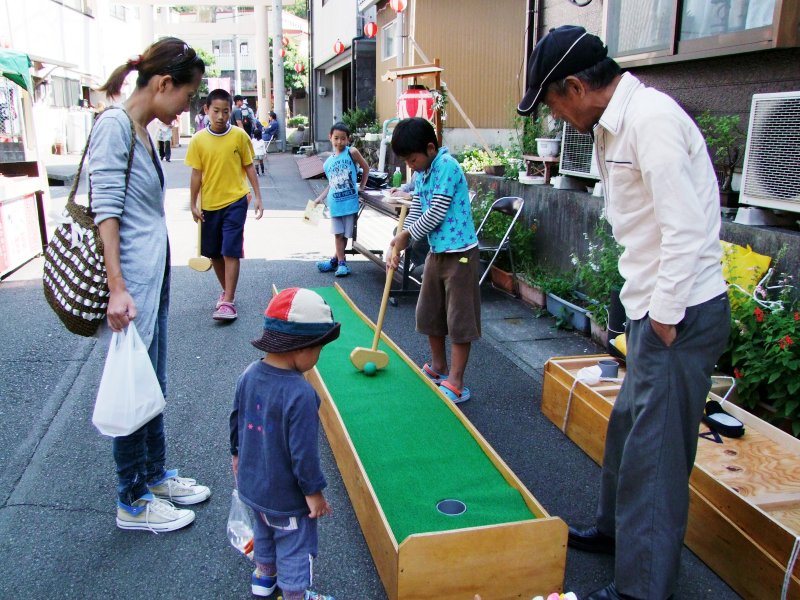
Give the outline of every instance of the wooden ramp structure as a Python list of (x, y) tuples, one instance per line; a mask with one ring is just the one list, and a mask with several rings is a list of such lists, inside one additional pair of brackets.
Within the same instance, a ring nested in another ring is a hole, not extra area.
[[(694, 468), (690, 478), (690, 497), (689, 518), (685, 544), (741, 596), (753, 600), (800, 598), (800, 561), (796, 560), (796, 547), (800, 544), (800, 441), (728, 402), (724, 408), (745, 425), (745, 436), (736, 439), (724, 438), (722, 444), (700, 437)], [(541, 411), (597, 463), (602, 464), (608, 420), (621, 383), (602, 381), (594, 385), (575, 383), (576, 374), (582, 368), (594, 365), (609, 355), (552, 358), (546, 363)], [(701, 424), (698, 434), (708, 430)], [(624, 369), (620, 369), (619, 378), (624, 378)], [(721, 400), (717, 395), (709, 394), (712, 399)], [(786, 578), (787, 568), (792, 575)]]
[[(343, 324), (340, 338), (326, 347), (316, 368), (306, 374), (322, 399), (321, 420), (384, 587), (390, 600), (462, 600), (478, 594), (494, 599), (527, 599), (562, 589), (566, 555), (567, 526), (560, 518), (551, 517), (461, 412), (443, 397), (434, 384), (420, 373), (419, 369), (383, 332), (379, 347), (390, 355), (389, 365), (370, 378), (348, 363), (349, 350), (371, 339), (375, 327), (338, 286), (316, 289), (332, 307), (335, 319)], [(449, 511), (446, 503), (463, 501), (462, 510)]]

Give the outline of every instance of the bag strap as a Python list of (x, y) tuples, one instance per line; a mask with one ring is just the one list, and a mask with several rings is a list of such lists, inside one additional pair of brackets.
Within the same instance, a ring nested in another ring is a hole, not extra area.
[[(89, 228), (93, 223), (94, 213), (91, 207), (91, 182), (89, 179), (89, 187), (88, 196), (89, 200), (88, 211), (88, 216), (91, 222), (81, 222), (82, 211), (70, 210), (72, 206), (78, 207), (75, 199), (80, 182), (84, 162), (89, 149), (92, 135), (94, 131), (94, 127), (102, 113), (98, 113), (95, 117), (92, 129), (89, 134), (88, 138), (79, 163), (78, 170), (67, 200), (67, 209), (74, 220), (78, 221), (81, 226)], [(125, 195), (127, 195), (129, 181), (131, 172), (134, 153), (136, 136), (134, 123), (126, 111), (120, 107), (110, 107), (105, 110), (122, 110), (129, 119), (131, 131), (131, 142), (128, 160), (125, 175)]]

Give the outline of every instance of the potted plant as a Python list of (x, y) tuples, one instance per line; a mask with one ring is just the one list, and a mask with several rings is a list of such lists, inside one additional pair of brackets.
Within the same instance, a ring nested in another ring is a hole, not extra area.
[(581, 259), (577, 254), (572, 254), (572, 262), (576, 269), (578, 286), (585, 295), (590, 313), (590, 331), (594, 340), (604, 346), (608, 345), (608, 323), (610, 308), (613, 301), (619, 302), (619, 296), (613, 292), (620, 290), (624, 281), (618, 270), (618, 261), (623, 249), (614, 239), (610, 232), (610, 226), (602, 215), (596, 225), (591, 238), (588, 234), (584, 234), (588, 245), (585, 257)]
[(734, 285), (729, 288), (732, 302), (731, 333), (727, 349), (720, 360), (720, 367), (728, 371), (735, 378), (737, 402), (752, 412), (790, 431), (794, 436), (800, 436), (800, 404), (797, 400), (800, 390), (800, 305), (791, 275), (781, 275), (775, 285), (768, 285), (774, 270), (770, 269), (751, 295)]
[(590, 325), (588, 310), (580, 306), (575, 302), (579, 299), (574, 295), (576, 284), (575, 271), (564, 271), (551, 273), (542, 283), (546, 291), (546, 307), (549, 313), (556, 318), (556, 326), (560, 328), (571, 329), (584, 333), (589, 333)]
[(731, 185), (735, 171), (743, 157), (742, 150), (745, 142), (746, 136), (740, 127), (740, 115), (712, 115), (709, 111), (705, 111), (695, 119), (704, 137), (713, 161), (721, 176), (719, 182), (721, 206), (732, 208), (738, 206), (738, 193), (733, 192)]

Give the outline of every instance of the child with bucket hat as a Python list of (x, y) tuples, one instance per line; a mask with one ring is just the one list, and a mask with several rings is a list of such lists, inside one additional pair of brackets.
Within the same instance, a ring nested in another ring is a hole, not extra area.
[(271, 300), (265, 312), (263, 334), (251, 344), (266, 353), (264, 358), (251, 364), (239, 378), (230, 420), (230, 437), (233, 468), (240, 498), (255, 511), (254, 528), (254, 557), (256, 568), (251, 577), (251, 591), (256, 596), (269, 597), (279, 584), (285, 600), (333, 600), (333, 597), (310, 591), (313, 559), (317, 554), (317, 518), (331, 514), (332, 510), (321, 492), (327, 484), (321, 469), (318, 442), (320, 397), (302, 375), (317, 363), (323, 346), (339, 337), (340, 323), (334, 322), (331, 309), (317, 293), (304, 288), (290, 288), (282, 291)]

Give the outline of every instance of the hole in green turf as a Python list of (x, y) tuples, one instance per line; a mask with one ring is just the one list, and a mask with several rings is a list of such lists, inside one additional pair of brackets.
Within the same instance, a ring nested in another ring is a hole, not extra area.
[(449, 516), (457, 516), (466, 512), (467, 508), (465, 503), (456, 499), (446, 499), (438, 502), (436, 506), (438, 511), (443, 514)]

